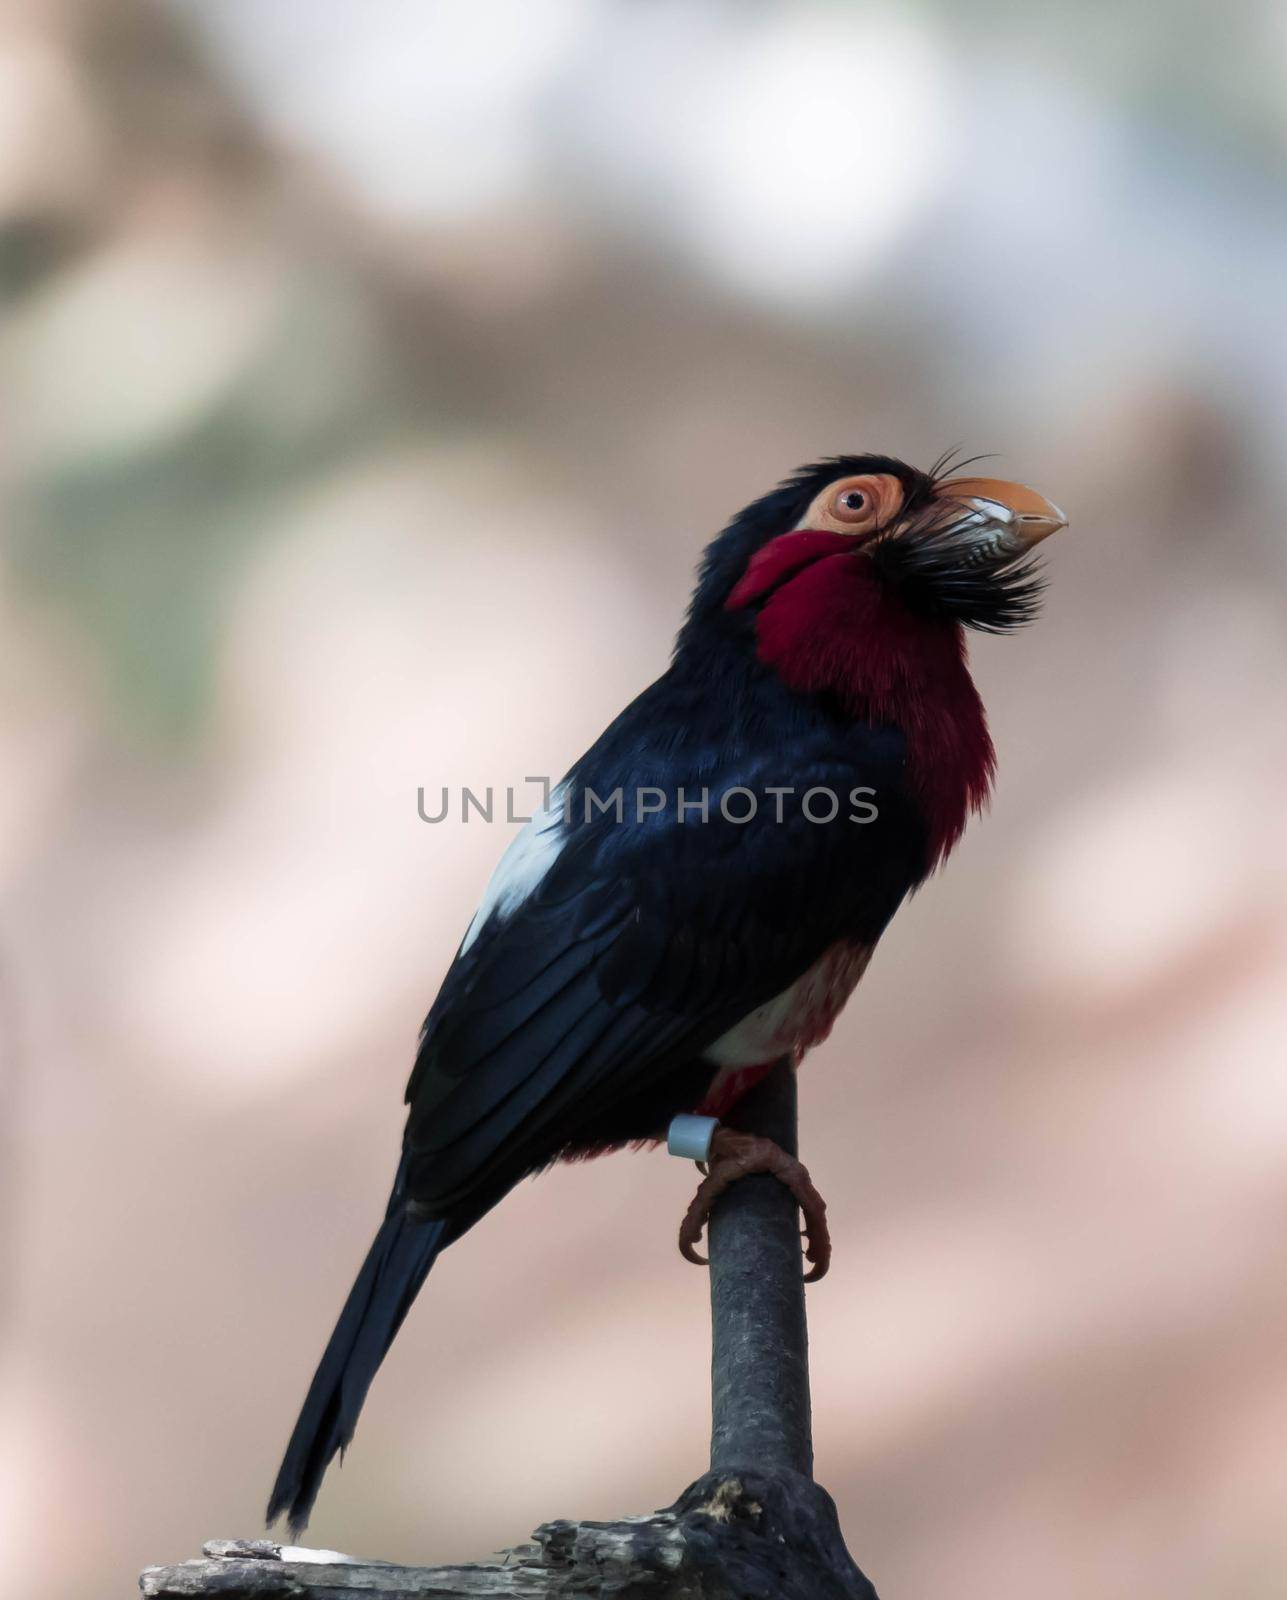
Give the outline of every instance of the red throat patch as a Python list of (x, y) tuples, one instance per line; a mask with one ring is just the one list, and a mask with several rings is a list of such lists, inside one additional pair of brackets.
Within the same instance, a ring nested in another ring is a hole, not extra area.
[(796, 691), (833, 693), (856, 720), (900, 728), (907, 739), (909, 787), (924, 811), (929, 828), (930, 868), (938, 866), (958, 840), (970, 813), (986, 804), (995, 767), (995, 754), (980, 698), (968, 671), (963, 628), (956, 622), (916, 616), (882, 584), (850, 536), (804, 529), (775, 539), (756, 553), (725, 605), (738, 610), (768, 595), (756, 620), (757, 656)]

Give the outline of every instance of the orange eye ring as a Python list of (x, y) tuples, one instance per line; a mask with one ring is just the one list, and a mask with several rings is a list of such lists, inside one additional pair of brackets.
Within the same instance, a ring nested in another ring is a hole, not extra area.
[(887, 526), (903, 507), (904, 487), (893, 474), (872, 473), (845, 477), (830, 484), (814, 499), (799, 527), (821, 529), (857, 536), (873, 533)]

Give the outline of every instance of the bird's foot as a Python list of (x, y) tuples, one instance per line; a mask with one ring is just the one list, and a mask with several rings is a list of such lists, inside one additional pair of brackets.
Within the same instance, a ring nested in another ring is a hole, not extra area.
[(799, 1205), (804, 1221), (805, 1256), (811, 1265), (805, 1276), (805, 1282), (817, 1281), (829, 1270), (831, 1243), (826, 1220), (826, 1203), (815, 1187), (805, 1166), (770, 1140), (720, 1126), (713, 1133), (707, 1172), (683, 1219), (679, 1233), (679, 1251), (689, 1261), (702, 1266), (708, 1262), (696, 1249), (717, 1198), (735, 1182), (748, 1175), (763, 1173), (772, 1175), (786, 1186)]

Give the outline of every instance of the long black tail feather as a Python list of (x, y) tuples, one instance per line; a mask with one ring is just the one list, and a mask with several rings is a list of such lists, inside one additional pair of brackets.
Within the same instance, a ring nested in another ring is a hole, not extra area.
[(445, 1244), (448, 1224), (443, 1220), (419, 1221), (407, 1217), (396, 1187), (394, 1200), (355, 1281), (313, 1379), (284, 1456), (266, 1511), (269, 1525), (285, 1512), (292, 1534), (298, 1535), (305, 1528), (329, 1461), (350, 1442), (370, 1384), (438, 1254)]

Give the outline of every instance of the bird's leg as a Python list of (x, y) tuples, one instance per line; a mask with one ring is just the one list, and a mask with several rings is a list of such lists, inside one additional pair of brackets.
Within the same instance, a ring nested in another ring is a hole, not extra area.
[(804, 1281), (816, 1281), (826, 1274), (830, 1261), (831, 1245), (826, 1219), (826, 1202), (816, 1190), (804, 1165), (769, 1139), (718, 1126), (711, 1137), (709, 1161), (705, 1177), (687, 1211), (679, 1230), (679, 1248), (685, 1259), (702, 1266), (708, 1261), (695, 1249), (718, 1197), (736, 1181), (751, 1174), (765, 1173), (774, 1176), (787, 1187), (799, 1205), (804, 1221), (805, 1256), (811, 1264)]

